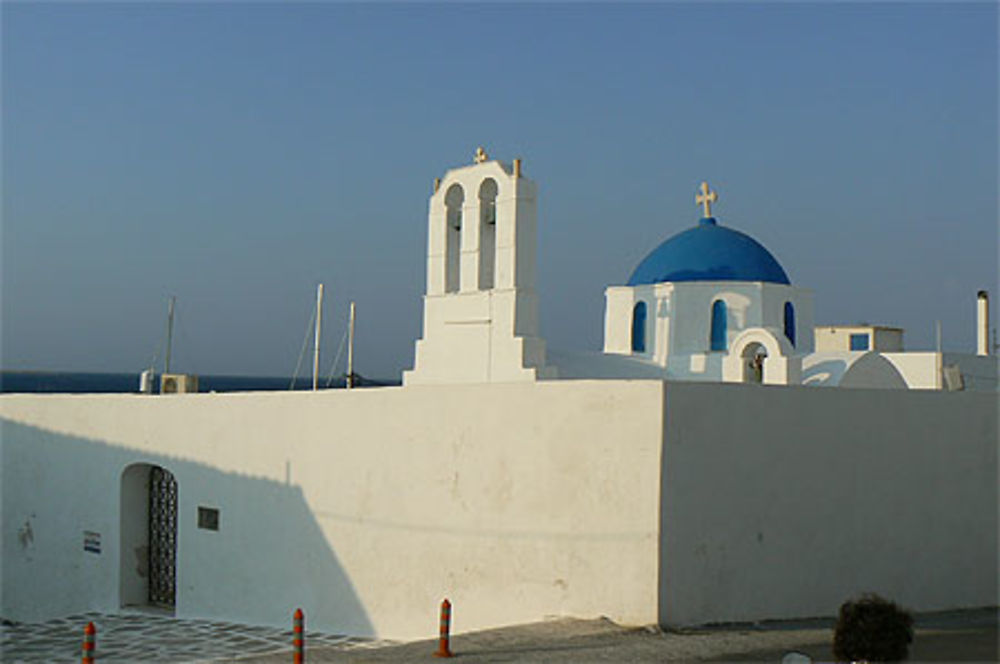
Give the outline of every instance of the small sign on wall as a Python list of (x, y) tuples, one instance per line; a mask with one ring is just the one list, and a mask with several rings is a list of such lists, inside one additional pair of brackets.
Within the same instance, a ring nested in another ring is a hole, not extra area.
[(84, 543), (84, 551), (99, 554), (101, 553), (101, 537), (100, 533), (92, 531), (83, 531)]
[(198, 508), (198, 528), (203, 529), (217, 531), (219, 530), (219, 509), (210, 507), (200, 506)]

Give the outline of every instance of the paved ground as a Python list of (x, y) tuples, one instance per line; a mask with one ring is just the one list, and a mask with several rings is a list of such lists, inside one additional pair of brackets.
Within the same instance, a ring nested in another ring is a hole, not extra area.
[[(766, 662), (777, 664), (788, 651), (797, 650), (810, 656), (817, 662), (832, 662), (832, 621), (823, 620), (722, 627), (666, 633), (654, 628), (625, 628), (605, 620), (557, 620), (455, 636), (451, 641), (455, 659), (463, 663), (562, 662)], [(918, 616), (915, 640), (911, 650), (910, 662), (998, 662), (997, 610), (983, 610)], [(441, 662), (432, 655), (437, 645), (435, 639), (367, 650), (337, 651), (315, 647), (307, 650), (307, 662)], [(257, 664), (277, 664), (288, 660), (272, 656), (247, 658), (239, 661)]]
[[(247, 656), (290, 652), (291, 631), (267, 627), (255, 627), (217, 621), (178, 619), (149, 612), (136, 612), (117, 615), (92, 613), (80, 614), (34, 624), (5, 624), (0, 627), (0, 659), (4, 664), (17, 662), (80, 663), (84, 627), (92, 620), (97, 630), (96, 659), (100, 664), (150, 662), (205, 662), (228, 661)], [(386, 645), (381, 642), (310, 632), (308, 636), (311, 646), (318, 648), (346, 650)], [(274, 661), (290, 662), (290, 656), (285, 654)]]
[[(667, 633), (654, 628), (625, 628), (605, 620), (578, 620), (564, 619), (459, 635), (452, 638), (452, 650), (460, 662), (768, 662), (777, 663), (789, 649), (804, 652), (818, 662), (833, 662), (829, 644), (833, 638), (829, 620), (727, 626)], [(290, 630), (244, 626), (224, 622), (177, 619), (145, 613), (119, 615), (83, 614), (37, 624), (4, 625), (0, 630), (0, 660), (7, 662), (79, 662), (83, 625), (93, 620), (98, 629), (98, 664), (125, 662), (239, 662), (243, 664), (286, 664), (291, 661)], [(999, 662), (997, 609), (919, 615), (915, 639), (909, 661)], [(395, 644), (308, 632), (306, 662), (441, 662), (433, 656), (436, 640)]]

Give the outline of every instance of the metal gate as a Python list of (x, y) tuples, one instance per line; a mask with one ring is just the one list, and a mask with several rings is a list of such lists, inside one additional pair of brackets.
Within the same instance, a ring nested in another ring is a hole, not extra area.
[(149, 494), (149, 604), (170, 608), (175, 607), (176, 585), (177, 517), (177, 481), (170, 472), (158, 466), (153, 466), (150, 471)]

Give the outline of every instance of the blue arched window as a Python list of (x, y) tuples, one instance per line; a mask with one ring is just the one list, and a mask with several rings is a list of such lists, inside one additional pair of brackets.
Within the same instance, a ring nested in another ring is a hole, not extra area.
[(727, 347), (727, 308), (725, 302), (721, 300), (716, 300), (712, 306), (711, 325), (710, 348), (713, 351), (724, 351)]
[(794, 308), (791, 302), (786, 302), (784, 306), (784, 333), (792, 345), (795, 346), (796, 342), (795, 315)]
[(647, 312), (646, 303), (640, 301), (634, 307), (633, 312), (631, 342), (631, 347), (633, 352), (645, 352), (646, 347), (645, 338)]

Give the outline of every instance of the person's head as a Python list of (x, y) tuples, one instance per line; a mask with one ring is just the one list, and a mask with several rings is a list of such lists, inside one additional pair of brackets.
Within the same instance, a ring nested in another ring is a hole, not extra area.
[(852, 662), (897, 662), (907, 659), (909, 646), (913, 639), (913, 620), (910, 614), (891, 602), (875, 594), (866, 594), (857, 599), (850, 600), (841, 605), (834, 635), (833, 654), (838, 660)]

